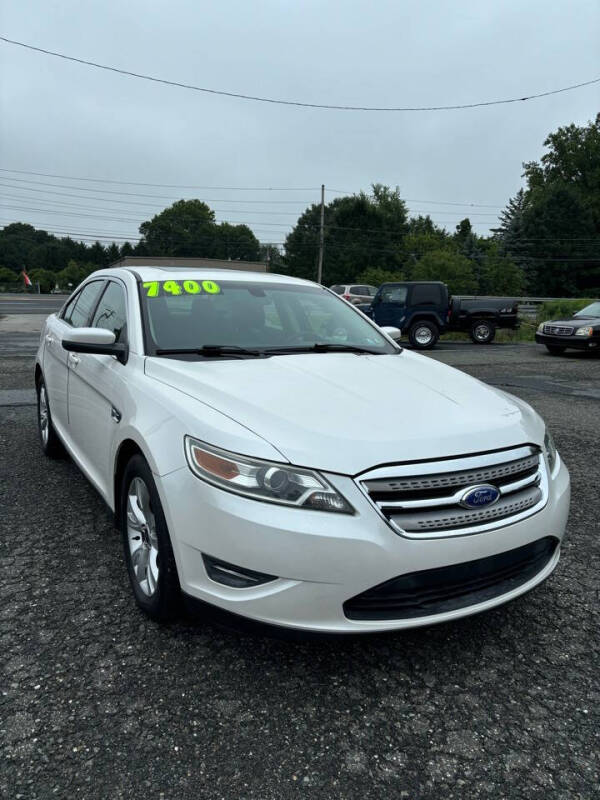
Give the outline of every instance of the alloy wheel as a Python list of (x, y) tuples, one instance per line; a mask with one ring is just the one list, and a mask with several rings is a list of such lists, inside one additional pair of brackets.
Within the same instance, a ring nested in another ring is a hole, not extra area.
[(156, 522), (151, 507), (149, 490), (143, 479), (136, 476), (131, 482), (127, 494), (127, 535), (132, 566), (135, 579), (141, 591), (148, 597), (153, 596), (156, 591), (159, 574), (159, 561), (158, 540), (156, 530)]
[(39, 424), (42, 441), (45, 447), (48, 443), (49, 433), (49, 414), (46, 391), (44, 384), (40, 385), (39, 398), (39, 405), (38, 410), (39, 420)]

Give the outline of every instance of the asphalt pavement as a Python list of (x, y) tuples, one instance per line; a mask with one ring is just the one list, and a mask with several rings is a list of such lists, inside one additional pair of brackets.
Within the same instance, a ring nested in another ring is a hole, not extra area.
[(48, 295), (44, 295), (9, 293), (0, 293), (0, 316), (7, 314), (44, 314), (48, 315), (60, 309), (67, 298), (66, 294)]
[(353, 798), (405, 798), (409, 800), (529, 798), (588, 800), (600, 796), (600, 622), (599, 593), (600, 555), (599, 440), (600, 360), (586, 354), (554, 359), (534, 345), (501, 346), (445, 345), (431, 355), (524, 398), (544, 415), (571, 473), (573, 494), (569, 533), (557, 571), (544, 585), (507, 606), (458, 622), (400, 634), (290, 643), (227, 630), (201, 620), (185, 619), (164, 628), (149, 621), (134, 606), (123, 563), (120, 541), (107, 508), (70, 460), (45, 461), (38, 447), (34, 407), (26, 404), (31, 383), (31, 354), (5, 351), (0, 340), (0, 388), (15, 401), (0, 406), (0, 488), (3, 578), (0, 584), (1, 646), (4, 673), (1, 724), (3, 754), (0, 791), (7, 798), (199, 798)]

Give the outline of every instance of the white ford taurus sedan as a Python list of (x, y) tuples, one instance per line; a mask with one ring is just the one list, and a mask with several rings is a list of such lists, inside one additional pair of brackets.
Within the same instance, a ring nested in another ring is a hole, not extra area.
[(123, 538), (125, 560), (137, 604), (155, 620), (173, 617), (183, 600), (264, 623), (316, 632), (371, 632), (436, 623), (489, 609), (527, 592), (548, 577), (558, 563), (569, 507), (569, 475), (541, 418), (524, 402), (427, 357), (401, 349), (388, 334), (331, 291), (307, 281), (276, 275), (220, 270), (142, 267), (99, 270), (81, 284), (58, 314), (49, 317), (41, 336), (35, 371), (42, 448), (49, 457), (66, 450), (116, 514)]

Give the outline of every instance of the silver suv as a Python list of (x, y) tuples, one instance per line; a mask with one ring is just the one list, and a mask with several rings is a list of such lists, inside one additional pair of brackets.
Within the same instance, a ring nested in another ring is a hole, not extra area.
[(365, 303), (369, 303), (376, 294), (377, 288), (369, 285), (332, 285), (330, 289), (350, 302), (354, 304)]

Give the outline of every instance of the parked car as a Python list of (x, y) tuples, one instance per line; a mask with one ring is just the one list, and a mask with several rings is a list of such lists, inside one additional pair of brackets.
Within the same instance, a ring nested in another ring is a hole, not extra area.
[(551, 355), (560, 355), (569, 348), (600, 352), (600, 300), (597, 300), (574, 314), (569, 318), (544, 322), (539, 325), (535, 337), (537, 343), (545, 345)]
[[(140, 267), (105, 269), (91, 274), (44, 327), (35, 366), (40, 442), (46, 456), (58, 456), (64, 447), (113, 511), (122, 533), (125, 560), (136, 603), (155, 620), (176, 616), (181, 602), (278, 626), (311, 631), (361, 633), (429, 625), (489, 609), (527, 592), (549, 576), (558, 562), (569, 506), (569, 475), (541, 418), (526, 403), (443, 364), (402, 349), (370, 320), (322, 286), (286, 276), (227, 270)], [(64, 533), (77, 539), (76, 529)]]
[(353, 304), (364, 303), (370, 303), (377, 292), (377, 288), (369, 285), (359, 285), (353, 284), (351, 285), (335, 285), (330, 287), (334, 292)]
[(467, 298), (458, 296), (450, 297), (448, 287), (443, 282), (400, 282), (382, 284), (370, 305), (359, 305), (360, 309), (380, 325), (392, 325), (400, 328), (407, 333), (411, 345), (418, 349), (430, 349), (435, 346), (441, 334), (451, 331), (467, 331), (476, 344), (489, 344), (494, 340), (497, 328), (515, 328), (519, 327), (518, 316), (518, 305), (514, 300), (506, 298)]

